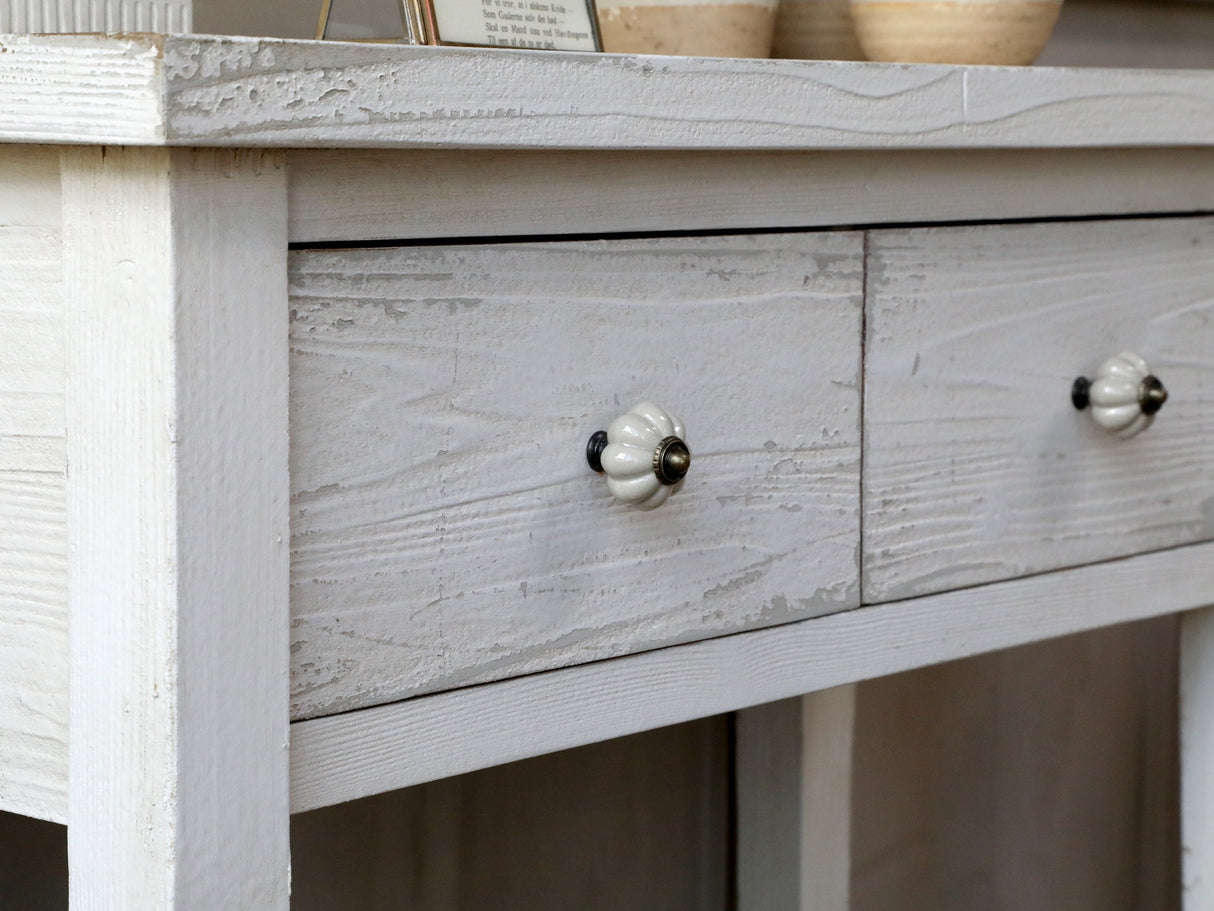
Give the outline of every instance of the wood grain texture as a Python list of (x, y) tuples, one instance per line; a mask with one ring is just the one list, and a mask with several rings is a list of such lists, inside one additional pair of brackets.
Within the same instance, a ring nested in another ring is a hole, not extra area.
[(63, 823), (67, 810), (67, 549), (65, 471), (65, 368), (62, 329), (62, 265), (58, 154), (49, 148), (0, 146), (0, 333), (5, 352), (0, 361), (0, 770), (0, 808)]
[(66, 522), (63, 472), (0, 471), (0, 770), (0, 809), (58, 822), (66, 821), (68, 749), (67, 725), (68, 705)]
[(0, 4), (0, 33), (18, 33), (187, 32), (191, 31), (191, 0), (81, 0), (3, 0)]
[(1214, 166), (1214, 151), (1206, 149), (1121, 149), (1113, 150), (762, 153), (754, 152), (613, 152), (609, 162), (594, 152), (496, 152), (404, 150), (294, 150), (290, 151), (290, 237), (293, 242), (543, 234), (805, 227), (890, 222), (950, 221), (974, 219), (1143, 214), (1214, 209), (1214, 186), (1207, 177)]
[(1184, 614), (1181, 627), (1180, 688), (1181, 818), (1183, 911), (1197, 911), (1214, 903), (1214, 722), (1214, 607)]
[[(867, 308), (864, 567), (864, 600), (877, 601), (971, 585), (1214, 537), (1214, 318), (1214, 220), (1163, 220), (874, 232), (870, 235)], [(1125, 348), (1145, 357), (1173, 395), (1150, 429), (1129, 442), (1110, 437), (1070, 404), (1071, 381)]]
[(778, 60), (733, 60), (432, 48), (181, 35), (102, 38), (6, 38), (0, 78), (0, 138), (48, 141), (240, 146), (609, 149), (906, 149), (1209, 145), (1214, 142), (1214, 77), (1203, 72), (888, 65)]
[(285, 178), (282, 159), (234, 152), (85, 148), (65, 153), (63, 178), (67, 307), (71, 706), (69, 826), (73, 908), (208, 908), (287, 909), (289, 892), (288, 773), (288, 552)]
[(113, 37), (87, 36), (43, 36), (6, 35), (0, 38), (0, 142), (38, 142), (160, 144), (164, 141), (160, 39), (150, 36)]
[(736, 720), (737, 883), (739, 911), (765, 911), (778, 908), (793, 911), (849, 911), (850, 901), (853, 733), (857, 685), (845, 685), (740, 711)]
[(1108, 563), (920, 598), (615, 659), (293, 724), (291, 811), (298, 812), (519, 759), (976, 654), (1117, 623), (1187, 610), (1208, 604), (1214, 591), (1214, 544), (1200, 544)]
[(1208, 73), (1050, 70), (879, 65), (830, 62), (736, 60), (419, 48), (182, 37), (166, 41), (167, 123), (172, 141), (287, 146), (442, 146), (534, 148), (911, 148), (1206, 144), (1214, 140), (1214, 93)]
[[(293, 718), (301, 718), (840, 610), (857, 605), (860, 234), (833, 234), (296, 252), (291, 261)], [(645, 514), (616, 503), (585, 461), (586, 439), (637, 402), (653, 398), (679, 416), (687, 427), (694, 465), (682, 489), (657, 511)]]

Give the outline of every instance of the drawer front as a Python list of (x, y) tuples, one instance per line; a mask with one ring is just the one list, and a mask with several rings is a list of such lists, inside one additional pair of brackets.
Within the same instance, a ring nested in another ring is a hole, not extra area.
[[(864, 599), (874, 602), (944, 590), (1214, 538), (1214, 221), (1207, 219), (1147, 220), (884, 231), (871, 234), (867, 281), (864, 521)], [(1145, 358), (1171, 394), (1152, 426), (1132, 439), (1116, 439), (1070, 403), (1071, 382), (1127, 348)]]
[[(297, 719), (831, 612), (858, 605), (860, 346), (863, 240), (855, 232), (536, 244), (298, 251), (291, 258), (291, 340), (293, 712)], [(588, 436), (641, 400), (652, 399), (683, 419), (693, 459), (682, 488), (654, 512), (641, 512), (615, 502), (584, 458)]]

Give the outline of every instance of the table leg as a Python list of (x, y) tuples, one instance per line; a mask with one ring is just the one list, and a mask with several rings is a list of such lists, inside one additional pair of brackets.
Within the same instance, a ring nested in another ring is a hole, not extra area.
[(67, 357), (70, 699), (68, 822), (71, 909), (286, 910), (289, 896), (287, 335), (285, 166), (279, 155), (242, 151), (89, 147), (64, 152), (62, 189)]
[(1181, 739), (1181, 817), (1183, 908), (1187, 911), (1206, 911), (1214, 906), (1214, 606), (1183, 614), (1181, 624), (1180, 689)]
[(793, 911), (847, 911), (849, 903), (852, 748), (856, 686), (851, 684), (738, 712), (736, 734), (738, 851), (737, 855), (738, 911), (784, 908)]

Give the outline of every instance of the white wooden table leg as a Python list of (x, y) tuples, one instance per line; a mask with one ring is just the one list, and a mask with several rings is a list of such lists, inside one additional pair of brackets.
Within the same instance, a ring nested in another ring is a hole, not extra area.
[(1214, 906), (1214, 607), (1182, 614), (1181, 627), (1180, 681), (1182, 862), (1183, 908), (1187, 911), (1207, 911)]
[(851, 684), (738, 712), (736, 734), (737, 815), (738, 833), (737, 868), (739, 911), (848, 911), (850, 888), (850, 832), (852, 751), (856, 686)]
[(68, 384), (68, 461), (70, 708), (68, 815), (71, 909), (83, 909), (287, 909), (289, 887), (288, 742), (288, 572), (286, 182), (281, 158), (255, 152), (83, 147), (63, 153), (63, 186)]

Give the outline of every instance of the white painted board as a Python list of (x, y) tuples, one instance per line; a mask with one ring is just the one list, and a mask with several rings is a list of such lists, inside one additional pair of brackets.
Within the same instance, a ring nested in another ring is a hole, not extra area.
[(1184, 911), (1199, 911), (1214, 902), (1214, 723), (1214, 606), (1183, 614), (1181, 625), (1180, 664), (1180, 752), (1182, 871), (1182, 898)]
[(784, 909), (791, 911), (848, 911), (850, 904), (853, 736), (858, 685), (849, 684), (743, 710), (736, 715), (735, 752), (737, 908), (741, 911)]
[(68, 680), (67, 647), (67, 548), (62, 261), (58, 153), (51, 148), (0, 146), (0, 367), (0, 771), (0, 809), (62, 822), (66, 819)]
[[(865, 413), (864, 599), (881, 601), (1020, 576), (1214, 537), (1214, 284), (1214, 220), (1197, 218), (876, 231), (870, 235), (867, 286)], [(1091, 374), (1103, 360), (1127, 348), (1144, 357), (1172, 394), (1151, 428), (1129, 441), (1111, 437), (1070, 403), (1074, 377)]]
[[(291, 259), (293, 715), (300, 718), (837, 611), (858, 604), (860, 234), (830, 233), (601, 242), (299, 251)], [(693, 466), (680, 491), (655, 512), (641, 513), (615, 502), (584, 458), (588, 436), (645, 398), (655, 400), (684, 420)]]
[(1122, 149), (800, 152), (720, 152), (612, 151), (608, 157), (594, 151), (290, 150), (290, 238), (297, 243), (414, 238), (471, 237), (576, 233), (765, 229), (983, 219), (1142, 214), (1214, 210), (1214, 148)]
[(67, 362), (70, 693), (68, 836), (72, 908), (240, 908), (252, 911), (286, 911), (289, 894), (288, 750), (288, 555), (286, 267), (286, 181), (282, 156), (224, 150), (108, 149), (89, 147), (64, 152), (63, 179)]
[(1214, 543), (1205, 543), (1121, 560), (882, 605), (509, 680), (292, 724), (292, 812), (297, 812), (507, 762), (959, 658), (1118, 623), (1188, 610), (1208, 604), (1214, 587)]
[(160, 144), (163, 140), (162, 101), (157, 87), (161, 72), (161, 40), (153, 36), (106, 38), (94, 35), (55, 36), (0, 35), (0, 142), (104, 142)]
[(362, 146), (508, 148), (925, 148), (1056, 147), (1208, 144), (1214, 141), (1214, 93), (1208, 72), (1077, 70), (1019, 67), (975, 67), (570, 53), (175, 37), (164, 44), (166, 132), (174, 142), (256, 143), (290, 147)]
[(0, 140), (294, 147), (633, 149), (875, 149), (1154, 147), (1214, 144), (1214, 76), (1204, 71), (978, 67), (648, 56), (403, 46), (189, 35), (17, 36), (0, 38)]

